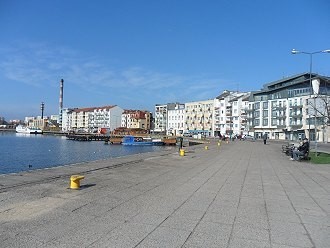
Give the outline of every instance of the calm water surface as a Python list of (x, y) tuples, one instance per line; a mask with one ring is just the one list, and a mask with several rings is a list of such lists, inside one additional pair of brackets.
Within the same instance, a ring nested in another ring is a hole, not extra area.
[[(0, 174), (4, 174), (42, 168), (47, 168), (61, 165), (65, 165), (77, 163), (117, 157), (133, 154), (148, 152), (166, 149), (173, 149), (168, 147), (156, 146), (143, 146), (139, 147), (133, 146), (111, 145), (106, 145), (101, 141), (81, 142), (77, 141), (67, 140), (66, 137), (47, 135), (35, 135), (0, 132)], [(30, 164), (32, 167), (28, 168)]]

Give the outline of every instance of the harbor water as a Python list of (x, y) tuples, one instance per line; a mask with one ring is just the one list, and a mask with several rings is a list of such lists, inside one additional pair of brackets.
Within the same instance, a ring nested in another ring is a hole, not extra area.
[(0, 174), (5, 174), (51, 167), (86, 162), (124, 156), (133, 154), (157, 151), (161, 149), (173, 149), (169, 147), (157, 146), (136, 146), (106, 145), (101, 141), (83, 141), (83, 142), (68, 140), (65, 136), (43, 135), (23, 134), (7, 132), (0, 132)]

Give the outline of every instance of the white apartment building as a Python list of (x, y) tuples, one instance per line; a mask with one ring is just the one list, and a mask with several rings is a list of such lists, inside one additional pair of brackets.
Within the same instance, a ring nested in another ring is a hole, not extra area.
[(167, 104), (156, 104), (155, 107), (155, 114), (154, 119), (155, 117), (154, 124), (154, 132), (166, 133), (167, 121)]
[(198, 101), (185, 103), (185, 132), (187, 132), (191, 134), (200, 134), (204, 136), (213, 136), (214, 134), (213, 126), (214, 126), (213, 122), (214, 118), (214, 100), (205, 100), (203, 101)]
[(243, 135), (248, 134), (247, 124), (247, 120), (246, 109), (248, 108), (249, 98), (249, 93), (237, 93), (238, 96), (228, 102), (231, 106), (231, 116), (232, 134), (235, 135)]
[(64, 131), (79, 130), (90, 131), (101, 128), (107, 128), (111, 131), (118, 127), (120, 127), (121, 123), (121, 115), (124, 110), (116, 105), (111, 106), (95, 107), (86, 108), (64, 109), (63, 113), (62, 122), (62, 130)]
[(249, 93), (243, 93), (225, 90), (224, 92), (214, 99), (214, 110), (215, 114), (214, 123), (214, 131), (215, 129), (214, 136), (225, 135), (236, 135), (247, 134), (246, 121), (246, 116), (245, 109), (248, 104), (248, 99)]
[(113, 105), (111, 106), (98, 107), (91, 109), (93, 110), (88, 113), (88, 128), (90, 129), (103, 128), (109, 128), (110, 131), (112, 131), (116, 128), (121, 126), (121, 116), (124, 110), (118, 106), (117, 105)]
[(179, 136), (183, 134), (185, 129), (185, 104), (175, 103), (171, 103), (167, 105), (167, 125), (166, 129), (167, 131), (167, 135), (170, 135)]
[(74, 109), (64, 108), (62, 110), (62, 131), (66, 132), (72, 130), (72, 114), (71, 114), (73, 110)]
[(264, 87), (261, 91), (253, 93), (250, 98), (249, 107), (247, 111), (248, 117), (248, 130), (258, 138), (267, 133), (269, 138), (275, 139), (299, 140), (305, 137), (309, 138), (310, 140), (329, 141), (329, 127), (325, 126), (329, 119), (329, 111), (327, 114), (326, 102), (330, 102), (330, 89), (329, 78), (317, 75), (312, 73), (312, 81), (309, 73), (303, 73), (264, 85)]

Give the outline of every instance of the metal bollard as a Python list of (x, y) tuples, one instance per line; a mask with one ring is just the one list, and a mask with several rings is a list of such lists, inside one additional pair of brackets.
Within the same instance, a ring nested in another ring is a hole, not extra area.
[(208, 150), (208, 146), (205, 146), (205, 150)]
[(184, 149), (180, 149), (180, 156), (185, 156), (185, 150)]
[(70, 189), (79, 189), (80, 187), (80, 180), (84, 179), (86, 177), (79, 175), (72, 175), (70, 178)]

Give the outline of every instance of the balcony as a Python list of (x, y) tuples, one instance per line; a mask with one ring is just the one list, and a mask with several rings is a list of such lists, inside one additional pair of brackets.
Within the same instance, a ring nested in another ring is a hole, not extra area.
[(282, 110), (286, 109), (286, 105), (282, 106), (281, 106), (276, 105), (271, 108), (274, 110)]
[(293, 130), (297, 130), (302, 128), (303, 125), (301, 124), (292, 124), (290, 125)]
[(299, 118), (303, 116), (302, 113), (297, 114), (299, 113), (292, 113), (291, 112), (290, 117), (297, 118)]
[(303, 105), (301, 104), (294, 104), (289, 107), (295, 109), (299, 108), (303, 108)]

